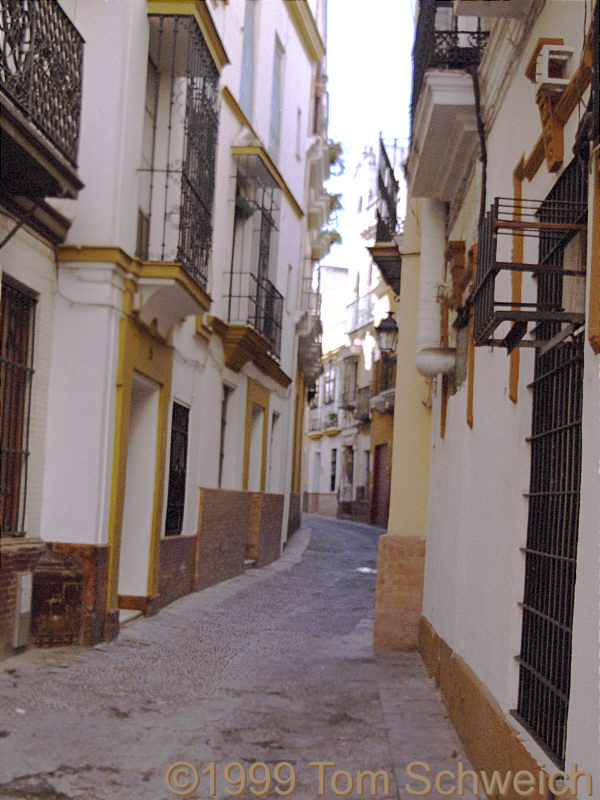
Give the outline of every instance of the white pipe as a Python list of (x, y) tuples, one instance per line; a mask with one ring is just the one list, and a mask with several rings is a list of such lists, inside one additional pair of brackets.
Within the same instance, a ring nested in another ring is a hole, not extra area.
[(421, 250), (419, 272), (419, 283), (416, 367), (420, 374), (428, 377), (450, 372), (455, 366), (455, 349), (440, 346), (441, 332), (441, 307), (437, 300), (438, 287), (444, 280), (445, 248), (445, 205), (442, 201), (426, 198), (421, 202)]

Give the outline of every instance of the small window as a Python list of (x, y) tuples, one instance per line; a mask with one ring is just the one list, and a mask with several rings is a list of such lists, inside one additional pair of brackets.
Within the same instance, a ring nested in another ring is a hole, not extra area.
[(182, 533), (185, 499), (185, 492), (187, 465), (188, 428), (189, 418), (189, 408), (175, 402), (173, 403), (172, 418), (170, 456), (169, 481), (165, 532), (166, 536), (178, 535)]

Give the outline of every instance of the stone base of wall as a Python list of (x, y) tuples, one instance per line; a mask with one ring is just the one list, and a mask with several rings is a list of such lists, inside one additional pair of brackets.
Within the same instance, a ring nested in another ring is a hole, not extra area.
[(201, 488), (198, 530), (196, 545), (194, 590), (203, 589), (243, 573), (249, 518), (250, 493), (242, 491), (211, 489)]
[(81, 570), (84, 576), (83, 593), (82, 625), (80, 643), (86, 645), (93, 645), (103, 640), (106, 621), (109, 550), (109, 545), (96, 545), (55, 542), (48, 545), (50, 549), (69, 557)]
[(19, 651), (14, 649), (13, 644), (17, 598), (17, 573), (24, 572), (32, 572), (33, 568), (46, 548), (46, 544), (39, 540), (33, 540), (6, 538), (0, 540), (0, 660), (8, 657)]
[(343, 519), (366, 523), (370, 523), (369, 502), (362, 500), (360, 501), (340, 502), (338, 506), (337, 517)]
[(298, 494), (291, 493), (290, 498), (287, 532), (289, 536), (301, 527), (301, 496)]
[(425, 540), (414, 537), (396, 537), (385, 534), (378, 539), (378, 551), (374, 627), (374, 649), (379, 650), (415, 650), (418, 646), (418, 631), (422, 608), (425, 555)]
[(248, 534), (247, 541), (246, 557), (256, 561), (256, 567), (262, 567), (278, 559), (281, 551), (281, 535), (283, 518), (284, 496), (279, 494), (253, 493), (250, 497)]
[(305, 497), (304, 508), (307, 513), (313, 513), (333, 517), (337, 517), (338, 507), (338, 501), (336, 492), (325, 493), (306, 492)]
[(192, 536), (172, 536), (161, 539), (160, 548), (160, 572), (158, 598), (152, 609), (153, 612), (194, 590), (194, 582), (196, 547), (196, 535)]
[[(489, 777), (496, 771), (503, 777), (509, 770), (514, 776), (520, 769), (536, 776), (536, 785), (527, 800), (547, 800), (551, 793), (538, 794), (540, 766), (521, 741), (518, 732), (507, 720), (500, 706), (488, 689), (464, 661), (437, 633), (426, 617), (421, 617), (418, 633), (418, 647), (426, 667), (438, 686), (449, 713), (449, 717), (463, 743), (467, 755), (475, 771), (485, 771)], [(522, 800), (523, 795), (515, 792), (512, 781), (506, 793), (496, 792), (493, 800)], [(561, 796), (568, 798), (574, 797), (570, 792)], [(542, 785), (547, 786), (547, 780), (542, 780)], [(585, 785), (582, 778), (580, 786)], [(551, 765), (550, 772), (555, 771)]]

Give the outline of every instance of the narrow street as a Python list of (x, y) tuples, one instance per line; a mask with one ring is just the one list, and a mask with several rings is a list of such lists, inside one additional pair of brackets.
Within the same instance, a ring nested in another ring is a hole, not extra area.
[[(32, 650), (4, 662), (0, 671), (0, 798), (59, 800), (167, 800), (176, 796), (253, 798), (266, 784), (265, 768), (251, 765), (264, 761), (273, 780), (269, 795), (303, 798), (386, 795), (384, 776), (359, 786), (358, 771), (382, 770), (390, 777), (389, 795), (408, 799), (406, 766), (417, 760), (430, 766), (432, 780), (441, 769), (457, 770), (458, 762), (468, 763), (435, 688), (415, 653), (374, 655), (371, 646), (378, 528), (305, 514), (302, 529), (294, 535), (279, 562), (182, 599), (149, 618), (138, 618), (125, 626), (117, 640), (91, 648)], [(425, 777), (411, 783), (421, 796), (438, 797), (435, 788), (426, 793)], [(170, 770), (171, 791), (164, 780), (170, 766), (180, 762), (190, 765)], [(297, 785), (290, 781), (291, 767), (276, 767), (287, 761), (297, 775)], [(334, 762), (328, 766), (310, 766), (311, 762)]]

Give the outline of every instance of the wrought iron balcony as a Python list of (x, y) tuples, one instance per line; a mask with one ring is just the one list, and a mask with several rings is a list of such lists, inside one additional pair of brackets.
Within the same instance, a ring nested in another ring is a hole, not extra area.
[(0, 91), (56, 146), (72, 165), (76, 165), (80, 125), (83, 48), (84, 40), (56, 0), (0, 0)]
[(393, 241), (393, 236), (398, 230), (397, 209), (399, 185), (394, 175), (394, 170), (389, 159), (386, 149), (382, 140), (380, 139), (378, 170), (378, 189), (379, 199), (377, 211), (377, 225), (376, 242)]
[(279, 359), (281, 354), (281, 340), (283, 305), (283, 296), (268, 279), (258, 277), (251, 273), (230, 273), (230, 282), (228, 323), (242, 324), (251, 326), (266, 339), (270, 346), (272, 355)]
[(212, 241), (215, 156), (218, 131), (218, 71), (198, 25), (193, 17), (173, 15), (150, 15), (149, 20), (150, 35), (144, 142), (140, 179), (137, 255), (144, 260), (167, 262), (179, 262), (200, 287), (206, 290)]
[[(542, 346), (546, 337), (541, 335), (547, 323), (566, 324), (578, 325), (584, 321), (584, 313), (576, 297), (581, 294), (577, 283), (585, 281), (585, 264), (564, 264), (566, 246), (575, 235), (586, 228), (587, 203), (553, 198), (542, 201), (496, 198), (485, 218), (479, 233), (477, 279), (471, 300), (474, 306), (474, 340), (476, 345), (497, 345), (506, 347), (509, 352), (517, 346)], [(537, 302), (528, 302), (509, 297), (509, 282), (500, 278), (508, 271), (529, 272), (537, 278)], [(537, 248), (538, 261), (517, 263), (503, 259), (503, 253), (509, 253), (513, 237), (522, 237), (527, 240), (527, 252)], [(536, 323), (535, 339), (524, 339), (529, 323)], [(555, 325), (550, 327), (551, 335), (558, 333)]]
[(396, 358), (385, 357), (378, 360), (373, 364), (373, 376), (371, 386), (371, 396), (375, 396), (385, 391), (395, 388), (396, 378)]
[(456, 17), (454, 20), (455, 30), (436, 30), (436, 11), (439, 6), (437, 2), (421, 2), (413, 50), (413, 78), (411, 108), (411, 116), (413, 120), (421, 90), (425, 73), (429, 69), (439, 69), (466, 70), (477, 66), (481, 60), (489, 34), (479, 29), (475, 31), (458, 30)]

